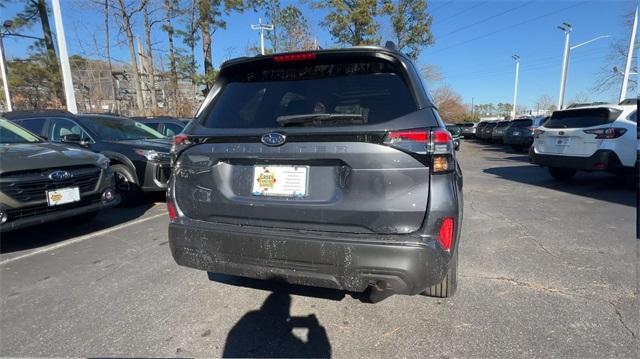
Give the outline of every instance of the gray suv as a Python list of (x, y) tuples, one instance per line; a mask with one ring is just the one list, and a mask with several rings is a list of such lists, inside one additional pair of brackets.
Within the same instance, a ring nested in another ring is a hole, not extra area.
[(172, 255), (178, 264), (214, 273), (360, 292), (374, 303), (394, 294), (422, 294), (438, 297), (450, 297), (455, 292), (457, 284), (458, 250), (462, 216), (462, 174), (455, 155), (452, 139), (430, 98), (413, 63), (396, 50), (379, 47), (356, 48), (280, 54), (234, 59), (223, 64), (217, 79), (196, 117), (175, 140), (172, 152), (174, 166), (168, 189), (169, 238)]

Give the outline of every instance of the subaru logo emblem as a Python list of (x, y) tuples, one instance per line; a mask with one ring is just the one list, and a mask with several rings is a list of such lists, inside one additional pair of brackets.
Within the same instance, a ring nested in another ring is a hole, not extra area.
[(261, 137), (261, 142), (266, 145), (269, 146), (279, 146), (285, 143), (286, 137), (284, 134), (275, 132), (271, 132), (266, 134)]
[(70, 172), (61, 170), (57, 170), (50, 173), (49, 172), (48, 178), (53, 181), (63, 181), (72, 178), (73, 176)]
[(559, 131), (559, 135), (564, 135), (565, 134), (564, 131)]

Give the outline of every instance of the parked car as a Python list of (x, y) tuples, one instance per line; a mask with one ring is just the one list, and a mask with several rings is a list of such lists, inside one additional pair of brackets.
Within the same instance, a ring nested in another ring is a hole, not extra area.
[(496, 126), (492, 129), (491, 138), (490, 142), (495, 143), (502, 143), (507, 127), (509, 127), (511, 121), (507, 120), (503, 120), (505, 121), (501, 121), (497, 122)]
[(532, 146), (535, 129), (542, 125), (549, 117), (536, 117), (532, 118), (525, 117), (514, 119), (506, 130), (504, 135), (503, 142), (506, 145), (510, 145), (515, 151), (520, 152), (524, 150), (527, 150)]
[(120, 193), (125, 204), (133, 204), (139, 200), (143, 192), (166, 191), (168, 179), (171, 173), (170, 162), (170, 155), (171, 141), (161, 134), (147, 126), (126, 117), (109, 115), (91, 114), (84, 114), (74, 115), (65, 111), (49, 111), (45, 112), (12, 112), (4, 114), (11, 120), (52, 142), (63, 143), (88, 149), (103, 154), (111, 160), (111, 167), (116, 177), (116, 189)]
[(471, 139), (476, 137), (476, 133), (477, 127), (479, 123), (473, 123), (467, 122), (462, 124), (462, 135), (464, 139)]
[(109, 166), (109, 159), (102, 155), (72, 146), (46, 142), (35, 135), (4, 118), (0, 118), (0, 232), (5, 232), (37, 224), (73, 217), (83, 220), (87, 220), (96, 215), (100, 210), (116, 205), (120, 198), (115, 192), (114, 176)]
[(132, 117), (132, 119), (142, 123), (152, 128), (163, 135), (168, 137), (172, 137), (182, 132), (182, 131), (187, 124), (190, 119), (185, 119), (172, 117), (162, 116), (158, 116), (156, 117)]
[(460, 146), (462, 132), (462, 128), (460, 125), (456, 124), (446, 124), (446, 128), (449, 133), (451, 134), (454, 145), (454, 150), (459, 150)]
[(476, 129), (474, 138), (477, 139), (481, 139), (482, 133), (484, 129), (484, 127), (490, 122), (488, 121), (481, 121), (476, 125)]
[(482, 128), (482, 129), (479, 134), (477, 134), (482, 141), (487, 142), (492, 142), (492, 136), (493, 130), (496, 126), (497, 125), (497, 121), (488, 121)]
[(554, 178), (563, 180), (570, 179), (578, 170), (589, 171), (606, 171), (615, 173), (630, 172), (634, 167), (636, 162), (637, 134), (637, 106), (612, 104), (555, 111), (545, 124), (534, 131), (534, 144), (530, 152), (530, 157), (533, 163), (548, 167), (550, 173)]
[(450, 297), (455, 292), (457, 284), (458, 252), (462, 214), (462, 174), (456, 158), (451, 137), (423, 86), (418, 70), (408, 57), (391, 48), (362, 47), (279, 54), (236, 59), (223, 64), (210, 94), (196, 118), (175, 138), (174, 155), (176, 159), (168, 190), (169, 238), (172, 255), (178, 264), (210, 272), (366, 293), (373, 303), (393, 294), (422, 294), (438, 297)]

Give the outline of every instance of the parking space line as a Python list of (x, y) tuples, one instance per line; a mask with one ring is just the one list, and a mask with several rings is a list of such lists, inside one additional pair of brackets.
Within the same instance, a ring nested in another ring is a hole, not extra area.
[(39, 254), (48, 252), (70, 245), (120, 230), (124, 228), (142, 223), (162, 216), (166, 216), (166, 213), (159, 213), (152, 216), (143, 218), (114, 227), (106, 229), (83, 236), (77, 238), (52, 245), (27, 253), (1, 261), (0, 262), (0, 266), (22, 259)]

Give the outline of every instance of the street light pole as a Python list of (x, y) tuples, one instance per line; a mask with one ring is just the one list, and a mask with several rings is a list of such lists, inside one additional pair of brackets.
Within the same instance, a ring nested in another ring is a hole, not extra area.
[(512, 114), (511, 118), (514, 119), (516, 116), (517, 112), (516, 108), (517, 100), (518, 82), (519, 76), (519, 72), (520, 58), (517, 54), (512, 56), (512, 57), (515, 61), (516, 65), (515, 78), (514, 95), (513, 100), (513, 105)]
[(561, 74), (559, 96), (557, 109), (562, 109), (564, 102), (564, 98), (566, 86), (567, 77), (569, 61), (570, 43), (570, 34), (572, 30), (572, 26), (568, 23), (564, 23), (560, 26), (557, 27), (564, 32), (565, 36), (565, 42), (563, 54), (563, 60)]
[(62, 18), (59, 0), (52, 0), (52, 5), (58, 45), (63, 81), (67, 110), (72, 113), (77, 113), (77, 106), (75, 98), (72, 75), (71, 74), (64, 30), (62, 20)]
[(13, 111), (12, 106), (9, 89), (8, 80), (6, 69), (5, 56), (4, 51), (3, 40), (3, 36), (4, 35), (0, 34), (0, 74), (2, 77), (3, 82), (4, 94), (7, 110), (8, 112)]
[(630, 74), (631, 65), (635, 43), (635, 39), (637, 31), (638, 15), (638, 7), (636, 7), (633, 25), (628, 51), (624, 75), (619, 100), (621, 103), (625, 99), (627, 91), (628, 83), (629, 78)]
[(259, 30), (260, 32), (261, 50), (261, 54), (263, 55), (265, 54), (264, 45), (264, 31), (271, 31), (274, 29), (274, 25), (270, 24), (262, 24), (261, 19), (260, 17), (259, 19), (259, 24), (252, 24), (251, 27), (252, 30)]

